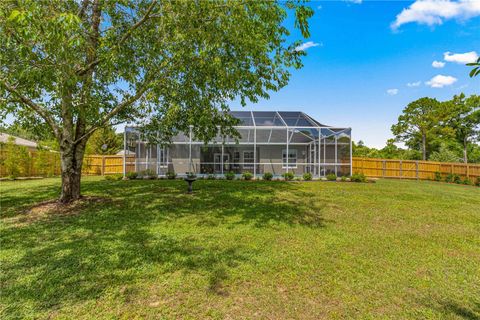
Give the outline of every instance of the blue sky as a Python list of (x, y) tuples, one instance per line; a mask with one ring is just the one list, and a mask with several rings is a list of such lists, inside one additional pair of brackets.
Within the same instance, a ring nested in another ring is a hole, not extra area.
[[(424, 96), (434, 97), (440, 100), (446, 100), (461, 92), (468, 94), (480, 94), (480, 78), (472, 79), (468, 77), (469, 68), (457, 62), (468, 56), (454, 54), (475, 53), (480, 54), (480, 0), (474, 3), (446, 1), (442, 4), (432, 0), (433, 4), (425, 8), (411, 1), (314, 1), (309, 4), (316, 11), (311, 21), (311, 37), (307, 40), (320, 45), (307, 49), (307, 55), (304, 59), (304, 69), (293, 70), (289, 85), (278, 92), (271, 93), (271, 98), (248, 106), (248, 110), (301, 110), (323, 123), (336, 126), (349, 126), (353, 128), (354, 141), (362, 140), (369, 146), (382, 147), (391, 136), (390, 129), (403, 109), (409, 102)], [(235, 110), (241, 109), (239, 102), (233, 102), (230, 107)], [(426, 83), (437, 75), (443, 75), (434, 82)], [(433, 68), (432, 61), (437, 61), (437, 66), (445, 65), (441, 68)], [(396, 28), (392, 27), (396, 20), (400, 25)], [(292, 38), (299, 37), (298, 33), (293, 33)], [(294, 21), (287, 21), (287, 25), (292, 25)], [(404, 14), (396, 18), (405, 9)]]

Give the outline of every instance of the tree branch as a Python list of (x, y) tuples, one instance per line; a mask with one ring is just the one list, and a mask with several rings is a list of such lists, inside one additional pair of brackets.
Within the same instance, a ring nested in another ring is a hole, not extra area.
[(0, 79), (0, 83), (13, 95), (17, 96), (20, 101), (29, 107), (43, 118), (46, 122), (52, 129), (56, 137), (59, 133), (59, 129), (52, 117), (48, 113), (45, 109), (20, 93), (16, 88), (7, 83), (4, 79)]
[(95, 124), (83, 135), (75, 140), (74, 143), (75, 144), (81, 141), (92, 134), (96, 130), (104, 125), (117, 114), (127, 107), (131, 105), (137, 101), (147, 91), (149, 83), (150, 83), (151, 79), (145, 81), (144, 85), (137, 91), (137, 93), (129, 98), (127, 98), (110, 111), (110, 112), (103, 116), (101, 120)]
[[(156, 5), (158, 1), (154, 0), (148, 8), (145, 14), (141, 19), (131, 26), (129, 30), (125, 33), (118, 43), (114, 46), (117, 47), (117, 48), (123, 44), (131, 35), (134, 31), (142, 25), (148, 19), (150, 14)], [(95, 60), (89, 63), (86, 67), (82, 69), (77, 71), (77, 75), (82, 76), (86, 74), (89, 71), (96, 67), (102, 60), (103, 59), (95, 59)]]

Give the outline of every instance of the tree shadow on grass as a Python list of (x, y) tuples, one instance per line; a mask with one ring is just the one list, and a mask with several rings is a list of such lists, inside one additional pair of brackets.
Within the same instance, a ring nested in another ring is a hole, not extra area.
[(469, 305), (467, 304), (461, 304), (455, 301), (451, 300), (438, 301), (434, 306), (430, 305), (430, 307), (436, 309), (445, 316), (450, 316), (448, 317), (454, 316), (457, 318), (468, 320), (480, 320), (480, 302), (475, 302)]
[[(228, 295), (228, 289), (223, 286), (230, 270), (243, 263), (253, 263), (259, 252), (240, 243), (225, 243), (220, 237), (215, 241), (207, 241), (208, 235), (197, 233), (186, 235), (179, 231), (174, 233), (157, 227), (179, 219), (190, 228), (201, 227), (216, 227), (226, 222), (233, 228), (239, 224), (249, 224), (257, 228), (269, 228), (276, 225), (300, 225), (316, 228), (324, 226), (323, 207), (315, 197), (302, 191), (293, 184), (276, 182), (264, 183), (201, 181), (195, 184), (196, 190), (193, 195), (184, 194), (186, 187), (182, 181), (88, 181), (83, 184), (84, 194), (111, 197), (114, 201), (106, 203), (92, 203), (86, 206), (81, 214), (69, 216), (50, 216), (46, 219), (20, 227), (6, 224), (1, 233), (1, 247), (5, 257), (1, 264), (1, 292), (4, 317), (23, 318), (31, 307), (35, 312), (48, 313), (64, 305), (74, 304), (99, 298), (108, 290), (117, 290), (138, 283), (139, 279), (151, 277), (153, 273), (199, 273), (207, 276), (207, 291), (221, 295)], [(30, 201), (22, 196), (17, 203), (19, 208)], [(12, 194), (8, 204), (16, 201)]]

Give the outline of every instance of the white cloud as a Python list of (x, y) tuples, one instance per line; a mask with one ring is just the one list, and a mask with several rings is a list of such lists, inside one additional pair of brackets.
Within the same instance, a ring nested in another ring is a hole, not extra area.
[(419, 81), (415, 82), (407, 83), (407, 86), (410, 87), (417, 87), (421, 85), (421, 81)]
[(450, 76), (438, 75), (424, 83), (427, 85), (433, 88), (444, 88), (442, 87), (447, 86), (451, 85), (457, 81), (457, 78)]
[(391, 89), (389, 89), (387, 90), (387, 94), (392, 96), (398, 94), (399, 90), (395, 88)]
[(478, 54), (474, 51), (470, 51), (472, 52), (460, 53), (455, 53), (445, 52), (444, 55), (444, 60), (450, 62), (454, 62), (460, 64), (465, 64), (469, 63), (474, 62), (478, 59)]
[(349, 2), (357, 4), (360, 4), (364, 1), (362, 0), (344, 0), (345, 2)]
[(322, 46), (322, 44), (320, 43), (316, 43), (312, 41), (308, 41), (300, 45), (295, 48), (296, 51), (304, 51), (308, 49), (309, 48), (318, 46)]
[(416, 1), (396, 16), (396, 20), (391, 24), (391, 28), (394, 30), (398, 29), (401, 25), (414, 22), (431, 26), (436, 25), (441, 25), (446, 20), (453, 19), (462, 20), (466, 20), (480, 15), (480, 1), (476, 0), (416, 0)]
[(318, 10), (321, 10), (322, 8), (321, 4), (320, 6), (319, 4), (317, 7)]
[(443, 68), (445, 66), (445, 62), (437, 61), (433, 61), (432, 63), (432, 67), (437, 68)]

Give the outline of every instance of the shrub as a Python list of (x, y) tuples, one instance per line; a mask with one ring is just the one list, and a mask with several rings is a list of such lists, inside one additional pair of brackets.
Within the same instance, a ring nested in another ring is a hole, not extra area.
[(56, 154), (44, 149), (39, 149), (36, 154), (36, 156), (34, 159), (34, 167), (39, 175), (49, 177), (54, 176), (55, 172), (54, 171), (54, 165), (52, 162), (52, 158), (54, 162), (56, 160), (55, 158)]
[(477, 177), (477, 179), (475, 185), (479, 187), (480, 187), (480, 177)]
[(366, 182), (366, 178), (364, 174), (362, 173), (356, 173), (351, 176), (351, 181), (354, 182)]
[(453, 176), (455, 175), (451, 174), (447, 174), (445, 178), (445, 182), (449, 183), (452, 182), (453, 182)]
[(437, 171), (437, 172), (434, 173), (434, 180), (437, 181), (441, 181), (442, 179), (441, 173)]
[(272, 180), (273, 176), (274, 175), (270, 172), (265, 172), (263, 175), (263, 180), (270, 181)]
[(336, 181), (337, 177), (335, 174), (331, 173), (332, 174), (328, 174), (326, 177), (328, 181)]
[(213, 174), (208, 174), (207, 179), (208, 180), (215, 180), (216, 178), (217, 177)]
[(105, 175), (105, 180), (115, 181), (122, 180), (123, 178), (123, 174), (114, 174), (112, 175)]
[(461, 178), (458, 174), (454, 174), (453, 177), (453, 182), (457, 184), (461, 184), (462, 182)]
[(231, 171), (225, 174), (225, 178), (228, 180), (234, 180), (235, 177), (235, 173)]
[(168, 171), (166, 174), (166, 176), (169, 180), (173, 180), (175, 179), (177, 175), (176, 173), (172, 171)]
[(461, 182), (465, 185), (473, 185), (473, 182), (468, 178), (466, 178)]
[(293, 180), (294, 176), (295, 175), (291, 172), (287, 172), (282, 175), (285, 181), (289, 181)]
[(4, 164), (7, 175), (12, 178), (16, 178), (20, 176), (28, 176), (31, 159), (27, 147), (23, 146), (16, 145), (14, 137), (10, 137), (5, 145), (6, 157), (3, 163)]
[(243, 179), (246, 180), (252, 180), (253, 176), (253, 174), (249, 172), (244, 172), (242, 175)]
[(128, 172), (127, 174), (126, 172), (126, 177), (131, 180), (136, 179), (138, 177), (138, 173), (136, 172)]
[(347, 177), (346, 176), (342, 176), (341, 179), (342, 182), (346, 182), (347, 181)]
[(307, 181), (311, 181), (312, 179), (312, 174), (308, 172), (306, 173), (304, 173), (303, 176), (303, 180)]
[(156, 177), (157, 176), (155, 171), (151, 169), (147, 169), (142, 171), (141, 172), (141, 176), (146, 179), (155, 179)]

